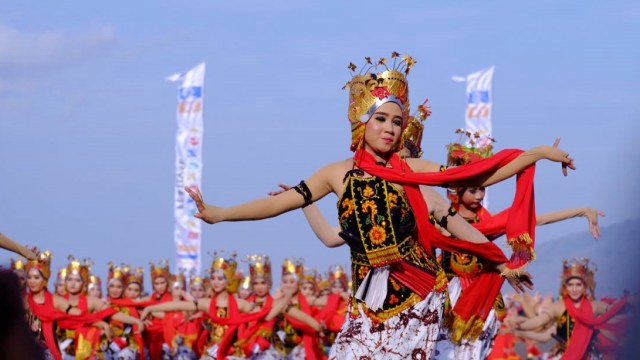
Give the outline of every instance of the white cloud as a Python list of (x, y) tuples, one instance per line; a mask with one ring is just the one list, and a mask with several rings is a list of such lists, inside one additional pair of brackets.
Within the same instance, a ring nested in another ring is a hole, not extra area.
[(63, 66), (79, 62), (105, 52), (115, 41), (116, 37), (115, 29), (107, 25), (97, 30), (80, 34), (70, 34), (58, 31), (34, 32), (25, 31), (6, 26), (0, 24), (0, 70), (25, 69), (33, 69)]

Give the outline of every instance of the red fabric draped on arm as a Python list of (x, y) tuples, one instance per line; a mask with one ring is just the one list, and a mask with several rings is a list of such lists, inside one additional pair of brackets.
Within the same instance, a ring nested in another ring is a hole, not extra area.
[[(288, 322), (297, 330), (302, 331), (302, 339), (305, 351), (305, 358), (312, 360), (320, 360), (326, 358), (319, 345), (319, 335), (317, 331), (305, 323), (286, 314), (285, 316)], [(302, 311), (310, 315), (312, 314), (312, 310), (305, 297), (300, 293), (298, 293), (298, 302)]]

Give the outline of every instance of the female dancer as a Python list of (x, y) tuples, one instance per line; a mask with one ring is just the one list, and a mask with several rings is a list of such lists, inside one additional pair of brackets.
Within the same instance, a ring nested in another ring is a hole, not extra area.
[[(589, 359), (597, 359), (601, 358), (596, 348), (595, 343), (598, 328), (621, 311), (626, 303), (626, 297), (612, 304), (594, 300), (594, 270), (588, 259), (583, 258), (564, 261), (562, 275), (562, 300), (552, 304), (537, 316), (531, 319), (521, 318), (508, 319), (508, 324), (515, 328), (518, 336), (532, 339), (541, 342), (550, 340), (553, 334), (559, 342), (554, 351), (554, 358)], [(550, 322), (556, 322), (556, 327), (550, 327), (548, 332), (532, 332)]]
[[(352, 126), (352, 150), (357, 151), (353, 158), (327, 165), (294, 188), (279, 195), (228, 208), (222, 208), (205, 204), (198, 189), (185, 189), (195, 201), (198, 210), (197, 217), (209, 223), (224, 221), (256, 220), (272, 217), (309, 204), (332, 192), (339, 196), (341, 226), (352, 253), (353, 294), (349, 317), (337, 339), (331, 357), (354, 357), (384, 354), (389, 358), (404, 358), (410, 356), (431, 356), (440, 325), (446, 282), (432, 252), (432, 247), (472, 252), (488, 259), (513, 279), (517, 279), (518, 270), (532, 258), (532, 242), (527, 240), (533, 229), (529, 225), (529, 219), (534, 216), (531, 190), (533, 169), (526, 166), (544, 157), (563, 163), (563, 170), (575, 167), (565, 151), (548, 147), (518, 160), (521, 151), (505, 151), (482, 163), (440, 172), (440, 165), (415, 158), (402, 161), (396, 153), (400, 145), (400, 135), (408, 114), (408, 86), (405, 76), (415, 61), (406, 55), (398, 65), (379, 73), (356, 75), (348, 84), (350, 95), (349, 116)], [(443, 236), (427, 221), (429, 210), (418, 185), (461, 186), (475, 184), (489, 185), (520, 172), (516, 203), (519, 210), (509, 222), (508, 236), (515, 243), (525, 243), (521, 256), (508, 261), (498, 248), (474, 232), (461, 218), (453, 216), (446, 204), (431, 209), (449, 231), (458, 237), (476, 242), (452, 241)], [(387, 68), (386, 59), (381, 59), (377, 65)], [(399, 54), (393, 53), (394, 63)]]
[[(142, 298), (141, 302), (145, 303), (150, 301), (156, 303), (170, 302), (173, 299), (169, 290), (169, 286), (170, 274), (168, 260), (163, 260), (159, 266), (151, 262), (150, 267), (153, 290), (153, 293), (149, 296)], [(144, 342), (148, 349), (150, 358), (154, 359), (162, 357), (162, 345), (164, 341), (164, 324), (162, 319), (152, 316), (144, 334)]]

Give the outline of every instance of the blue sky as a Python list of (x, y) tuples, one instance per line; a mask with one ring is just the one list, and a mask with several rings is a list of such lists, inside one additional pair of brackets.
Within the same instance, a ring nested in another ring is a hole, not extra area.
[[(536, 172), (536, 202), (539, 212), (588, 205), (607, 211), (603, 226), (636, 217), (630, 210), (638, 199), (632, 195), (637, 180), (640, 50), (634, 39), (640, 38), (640, 5), (633, 1), (603, 2), (539, 2), (413, 1), (402, 2), (247, 0), (243, 1), (136, 1), (84, 2), (2, 1), (0, 10), (0, 230), (19, 241), (54, 251), (54, 268), (64, 264), (68, 255), (93, 258), (97, 274), (105, 275), (107, 260), (145, 266), (152, 260), (173, 259), (173, 205), (176, 86), (163, 78), (206, 61), (203, 193), (206, 200), (224, 207), (265, 195), (280, 182), (295, 184), (324, 164), (349, 157), (349, 127), (346, 117), (347, 95), (340, 87), (349, 79), (348, 62), (361, 63), (364, 56), (385, 57), (393, 51), (410, 54), (418, 60), (410, 76), (412, 104), (429, 98), (434, 115), (428, 119), (423, 144), (426, 159), (445, 162), (445, 145), (456, 139), (453, 130), (464, 125), (464, 86), (451, 79), (495, 64), (493, 125), (496, 148), (528, 148), (562, 138), (561, 146), (576, 159), (577, 170), (564, 179), (557, 164), (541, 163)], [(250, 223), (229, 223), (203, 227), (203, 251), (234, 250), (240, 254), (269, 253), (276, 273), (284, 256), (302, 256), (308, 265), (324, 271), (333, 263), (348, 264), (348, 249), (324, 249), (307, 226), (300, 211), (274, 219)], [(539, 229), (539, 242), (587, 229), (586, 221), (579, 219)], [(490, 189), (491, 210), (499, 210), (511, 202), (513, 180)], [(318, 202), (325, 214), (336, 224), (334, 195)], [(3, 251), (0, 262), (6, 262), (10, 256)]]

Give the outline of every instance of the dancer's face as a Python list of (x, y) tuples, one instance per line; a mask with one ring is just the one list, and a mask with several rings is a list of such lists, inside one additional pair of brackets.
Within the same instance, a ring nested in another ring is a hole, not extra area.
[(141, 292), (141, 288), (139, 284), (135, 283), (131, 283), (129, 284), (128, 284), (125, 290), (125, 297), (131, 299), (136, 299), (140, 297)]
[(460, 202), (463, 206), (470, 210), (475, 210), (479, 209), (485, 196), (485, 187), (469, 187), (471, 188), (466, 188), (461, 197)]
[(107, 289), (109, 298), (116, 299), (118, 299), (122, 297), (124, 289), (122, 281), (120, 279), (114, 278), (109, 281), (108, 287)]
[(283, 290), (284, 290), (291, 293), (292, 294), (297, 294), (299, 285), (297, 279), (291, 274), (287, 274), (282, 277), (282, 286)]
[(184, 284), (183, 283), (178, 281), (173, 283), (171, 289), (171, 294), (174, 300), (179, 300), (183, 297), (185, 290)]
[(83, 284), (84, 286), (83, 281), (80, 275), (79, 274), (71, 273), (72, 274), (67, 274), (65, 281), (65, 287), (67, 292), (72, 295), (76, 295), (80, 293), (82, 290)]
[(339, 281), (334, 281), (331, 287), (331, 293), (334, 294), (340, 294), (345, 292), (346, 290), (342, 283)]
[(199, 283), (191, 283), (190, 286), (190, 292), (191, 296), (195, 299), (200, 299), (205, 297), (205, 291), (204, 287), (202, 283), (198, 282)]
[(312, 283), (308, 282), (304, 282), (300, 287), (300, 291), (302, 294), (302, 295), (307, 297), (309, 296), (313, 296), (314, 294), (314, 286)]
[(90, 284), (88, 288), (87, 295), (95, 297), (100, 298), (102, 295), (100, 287), (96, 284)]
[(221, 292), (225, 290), (227, 285), (228, 285), (228, 282), (226, 278), (222, 273), (218, 271), (214, 271), (211, 275), (211, 283), (212, 289), (216, 294)]
[(391, 101), (380, 106), (374, 113), (368, 121), (366, 125), (364, 139), (366, 149), (375, 154), (382, 155), (388, 154), (396, 148), (399, 142), (401, 137), (403, 121), (402, 112), (399, 106)]
[(43, 290), (44, 284), (44, 279), (42, 275), (39, 270), (35, 269), (30, 269), (27, 274), (27, 278), (26, 282), (29, 289), (32, 293), (38, 293)]
[(65, 296), (67, 293), (66, 289), (65, 280), (60, 278), (59, 277), (55, 285), (55, 291), (57, 295), (61, 296)]
[(154, 279), (153, 284), (154, 292), (159, 295), (163, 295), (167, 290), (167, 280), (165, 277), (159, 276)]
[(584, 294), (585, 292), (585, 288), (584, 283), (581, 279), (575, 278), (574, 278), (567, 281), (565, 286), (568, 294), (571, 300), (576, 301), (580, 299)]
[(253, 290), (256, 295), (257, 296), (262, 297), (266, 296), (269, 292), (270, 289), (268, 284), (266, 280), (262, 277), (256, 277), (253, 282)]

